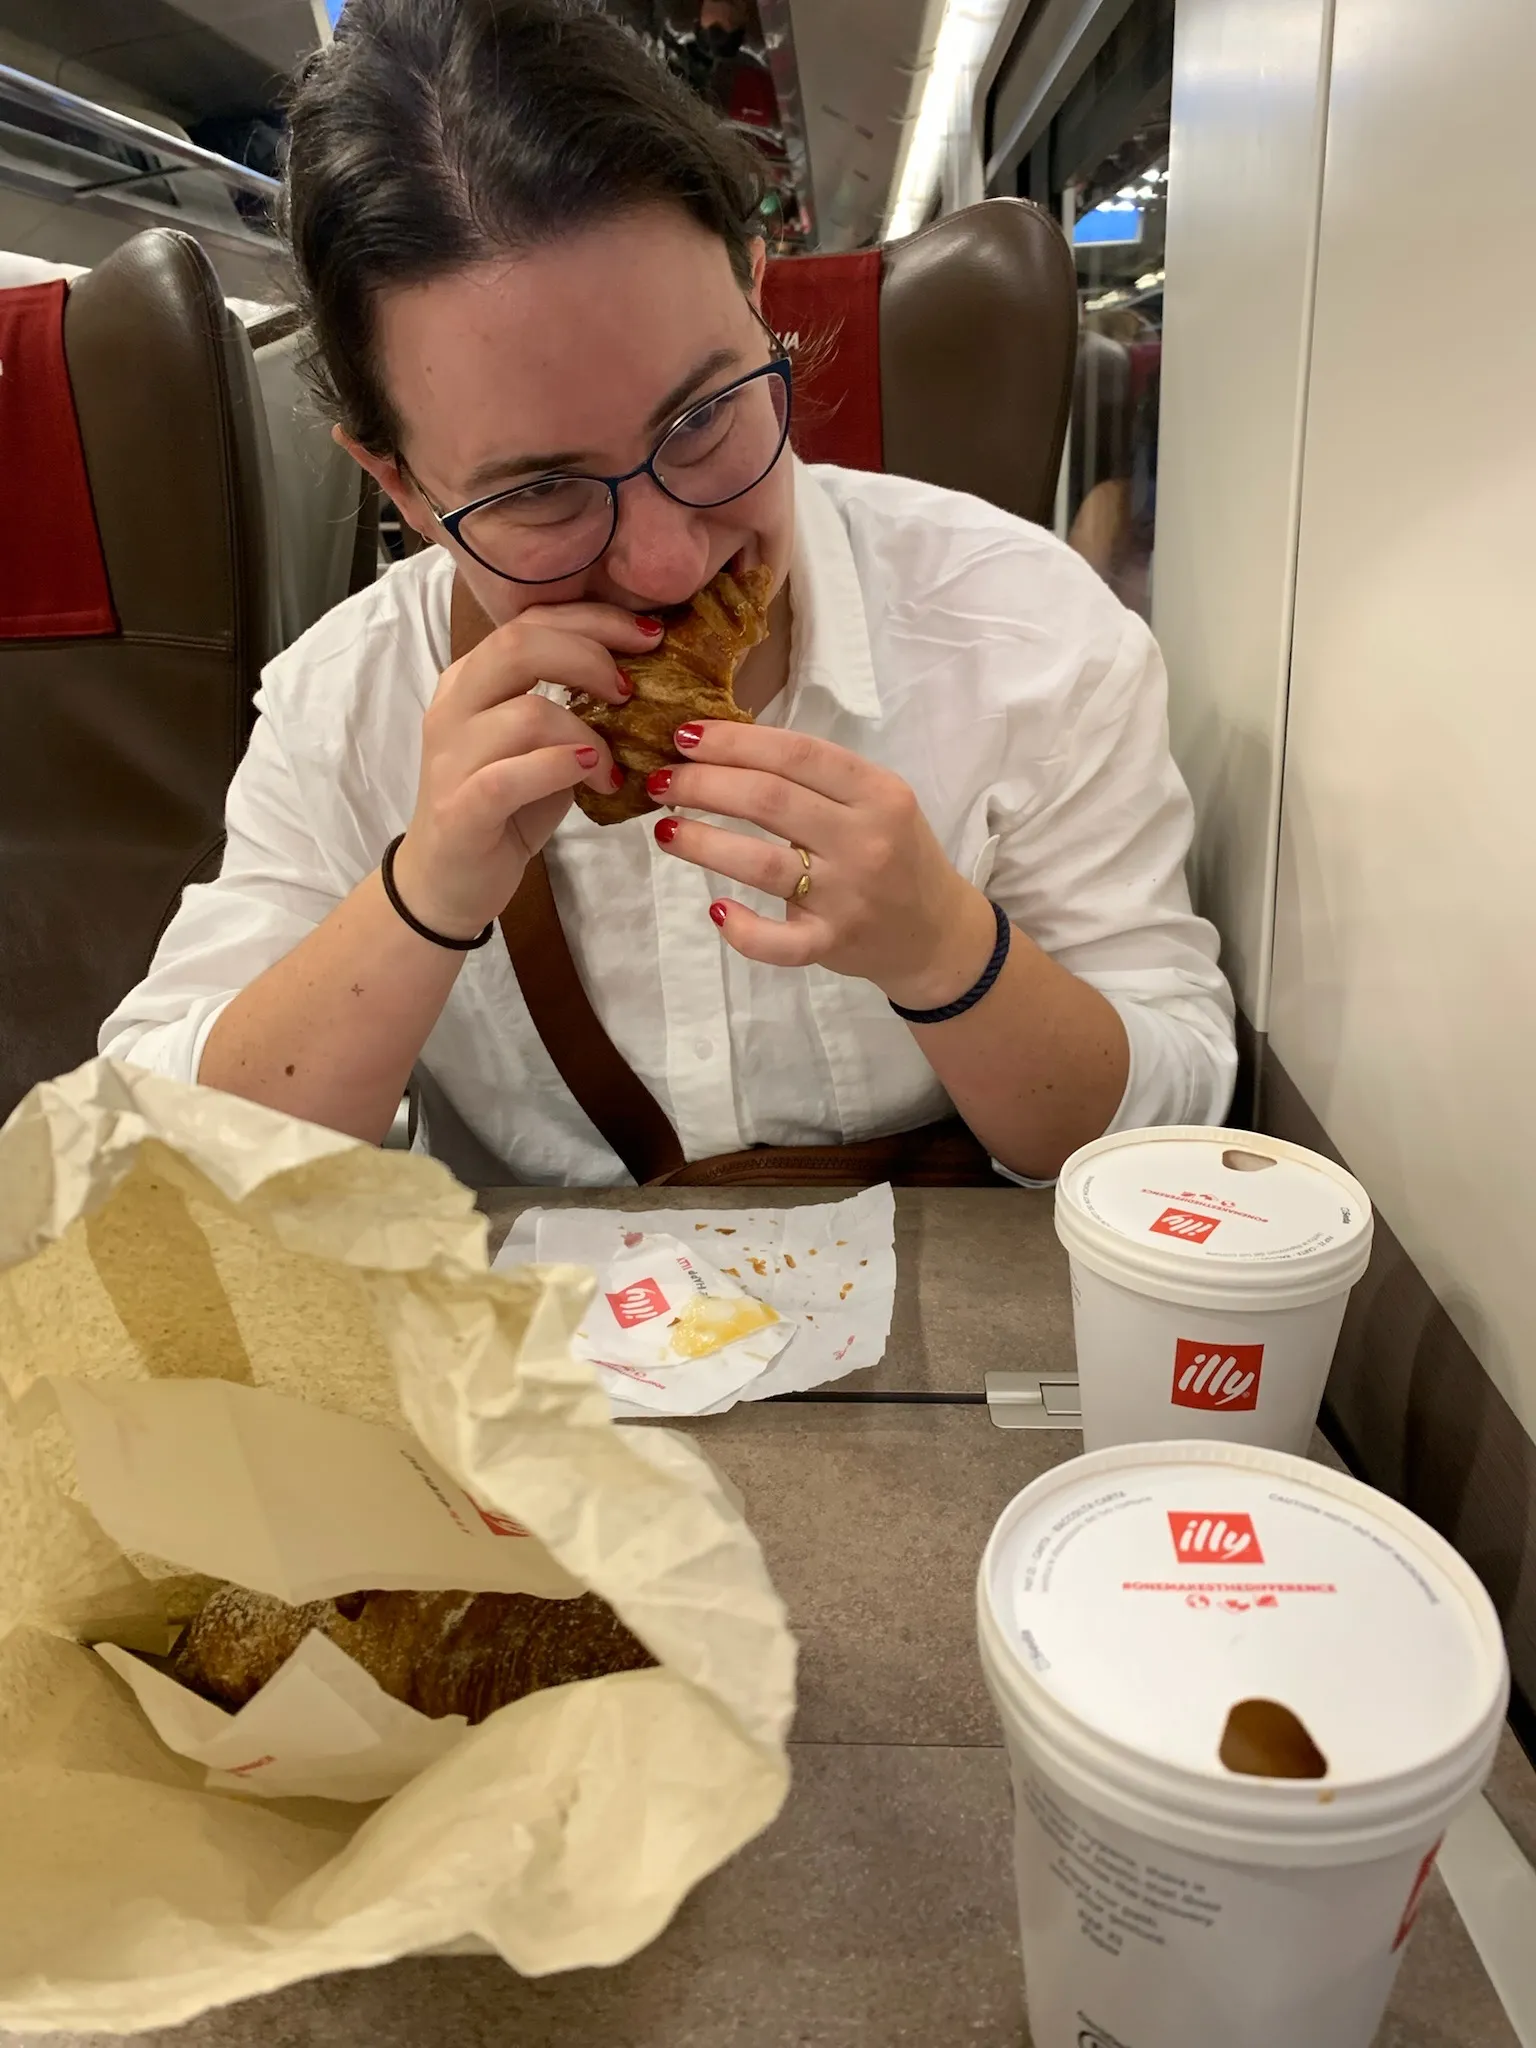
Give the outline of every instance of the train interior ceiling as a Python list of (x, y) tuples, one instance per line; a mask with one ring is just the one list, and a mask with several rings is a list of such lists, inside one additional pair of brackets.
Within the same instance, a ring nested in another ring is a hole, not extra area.
[[(329, 35), (339, 0), (75, 0), (63, 11), (42, 0), (0, 0), (0, 255), (87, 269), (134, 232), (153, 224), (183, 228), (203, 245), (227, 297), (248, 326), (267, 320), (284, 295), (271, 218), (282, 133), (281, 87), (294, 68)], [(1018, 119), (1034, 69), (1034, 10), (987, 3), (974, 19), (1009, 48), (981, 112), (983, 148), (993, 155), (985, 190), (1030, 197), (1066, 223), (1076, 245), (1082, 337), (1069, 464), (1057, 513), (1062, 529), (1132, 606), (1148, 614), (1172, 40), (1172, 0), (1113, 0), (1054, 110), (1025, 135)], [(755, 141), (764, 161), (763, 231), (774, 256), (867, 249), (933, 219), (947, 204), (947, 176), (914, 177), (940, 10), (933, 0), (851, 0), (834, 8), (780, 0), (609, 0), (610, 9)], [(387, 552), (402, 544), (388, 507), (382, 521)]]
[[(1536, 1754), (1536, 1328), (1525, 1239), (1536, 1196), (1529, 1048), (1536, 1003), (1536, 812), (1526, 787), (1536, 739), (1525, 550), (1536, 465), (1536, 418), (1510, 396), (1530, 387), (1536, 315), (1536, 196), (1524, 140), (1536, 77), (1536, 11), (1527, 0), (1402, 0), (1387, 28), (1369, 0), (816, 0), (605, 0), (670, 68), (750, 136), (763, 161), (762, 231), (775, 264), (880, 251), (992, 200), (1028, 200), (1061, 228), (1076, 273), (1075, 371), (1055, 498), (1039, 514), (1153, 629), (1168, 667), (1172, 751), (1196, 803), (1191, 891), (1217, 929), (1238, 1012), (1244, 1074), (1232, 1120), (1341, 1158), (1377, 1204), (1379, 1252), (1341, 1339), (1324, 1417), (1345, 1464), (1440, 1527), (1486, 1579), (1510, 1642), (1516, 1734)], [(247, 339), (272, 459), (261, 459), (275, 533), (281, 645), (415, 542), (333, 442), (304, 396), (274, 223), (283, 140), (282, 82), (334, 33), (341, 0), (0, 0), (0, 287), (91, 271), (145, 229), (178, 228), (195, 239)], [(1518, 2038), (1536, 2042), (1536, 1983), (1524, 1958), (1525, 2012)], [(899, 259), (867, 257), (888, 280)]]

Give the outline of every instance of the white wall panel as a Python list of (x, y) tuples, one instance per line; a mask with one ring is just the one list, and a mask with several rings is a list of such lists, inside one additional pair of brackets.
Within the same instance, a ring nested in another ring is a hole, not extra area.
[(1153, 623), (1169, 663), (1174, 750), (1195, 795), (1199, 829), (1191, 875), (1198, 903), (1223, 932), (1224, 962), (1249, 1021), (1265, 1028), (1279, 783), (1314, 249), (1321, 167), (1331, 0), (1179, 0), (1176, 21)]
[(1536, 182), (1531, 166), (1530, 113), (1536, 94), (1536, 7), (1526, 0), (1338, 0), (1304, 471), (1270, 1029), (1273, 1048), (1527, 1428), (1536, 1429), (1536, 576)]

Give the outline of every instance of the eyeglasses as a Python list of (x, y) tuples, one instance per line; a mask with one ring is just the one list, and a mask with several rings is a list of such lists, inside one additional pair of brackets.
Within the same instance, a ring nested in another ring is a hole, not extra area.
[(607, 478), (561, 473), (493, 494), (446, 513), (421, 491), (443, 531), (484, 567), (507, 580), (531, 585), (562, 581), (590, 567), (608, 548), (617, 529), (619, 487), (645, 474), (674, 502), (698, 510), (728, 504), (755, 488), (775, 466), (787, 441), (792, 407), (792, 367), (775, 336), (776, 358), (697, 403), (672, 423), (645, 461), (621, 476)]

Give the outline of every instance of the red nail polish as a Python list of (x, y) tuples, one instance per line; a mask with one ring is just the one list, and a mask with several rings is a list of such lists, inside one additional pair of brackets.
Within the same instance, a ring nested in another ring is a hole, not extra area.
[(675, 743), (681, 749), (692, 749), (699, 745), (704, 735), (702, 724), (691, 722), (680, 727), (675, 734)]
[(728, 907), (725, 902), (717, 901), (710, 905), (709, 915), (718, 927), (723, 927), (726, 921)]
[(623, 787), (625, 779), (624, 771), (616, 765), (612, 768), (611, 785), (612, 791), (616, 792)]
[(661, 769), (650, 774), (647, 778), (647, 792), (653, 800), (662, 801), (668, 796), (673, 778), (671, 769)]
[(637, 615), (635, 619), (636, 626), (642, 631), (649, 634), (661, 634), (664, 630), (664, 625), (660, 619), (647, 615)]
[(654, 837), (659, 845), (666, 847), (672, 843), (681, 827), (681, 821), (669, 816), (659, 821), (654, 828)]
[(636, 686), (633, 680), (621, 666), (618, 670), (619, 685), (621, 696), (627, 699), (635, 693)]
[(578, 764), (583, 768), (589, 770), (597, 766), (599, 758), (598, 750), (594, 747), (583, 746), (576, 749), (576, 757)]

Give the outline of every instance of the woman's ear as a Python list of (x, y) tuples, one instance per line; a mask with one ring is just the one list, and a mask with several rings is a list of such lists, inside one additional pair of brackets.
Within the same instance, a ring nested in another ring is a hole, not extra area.
[(436, 540), (434, 515), (395, 458), (373, 454), (344, 431), (338, 423), (331, 430), (333, 441), (350, 455), (373, 479), (394, 504), (402, 519), (430, 543)]
[(754, 308), (761, 312), (761, 297), (767, 258), (767, 241), (760, 236), (754, 238), (751, 247), (751, 283), (749, 296)]

